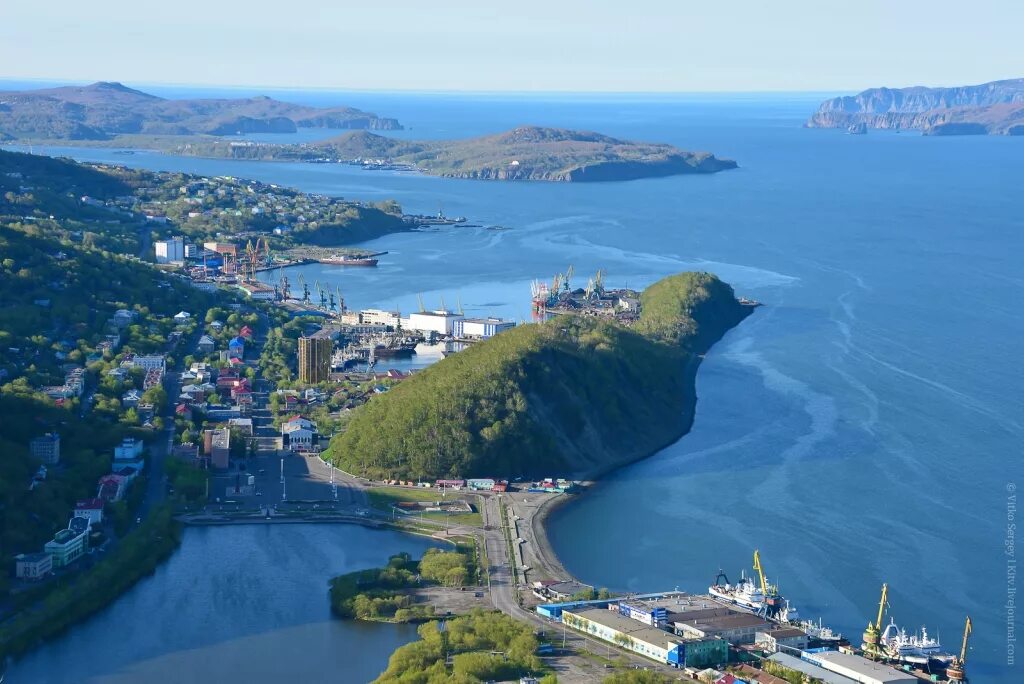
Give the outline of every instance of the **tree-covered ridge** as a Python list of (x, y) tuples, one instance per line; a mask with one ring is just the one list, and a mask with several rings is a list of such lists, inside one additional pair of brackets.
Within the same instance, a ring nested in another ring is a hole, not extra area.
[(634, 330), (594, 317), (561, 316), (541, 324), (522, 325), (441, 361), (356, 410), (346, 431), (333, 439), (326, 454), (345, 470), (373, 476), (411, 479), (450, 476), (514, 476), (594, 473), (642, 457), (684, 433), (695, 402), (692, 381), (694, 355), (702, 353), (750, 311), (736, 300), (730, 287), (709, 274), (679, 274), (651, 287), (644, 304), (651, 307)]
[(104, 140), (117, 135), (132, 134), (189, 135), (193, 134), (232, 135), (243, 133), (292, 133), (301, 127), (339, 129), (401, 129), (398, 121), (349, 107), (315, 107), (284, 102), (267, 97), (200, 99), (165, 99), (112, 82), (98, 82), (90, 85), (19, 91), (0, 91), (0, 139), (43, 139)]

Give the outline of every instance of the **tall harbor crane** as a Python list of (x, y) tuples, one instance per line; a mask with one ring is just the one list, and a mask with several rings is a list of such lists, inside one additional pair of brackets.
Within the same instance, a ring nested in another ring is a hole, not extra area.
[(286, 301), (290, 299), (290, 286), (288, 276), (283, 274), (280, 279), (279, 284), (281, 295), (282, 300)]
[(419, 306), (419, 312), (425, 312), (425, 308), (422, 296), (421, 294), (417, 294), (417, 298)]
[(336, 305), (334, 291), (328, 291), (328, 300), (329, 304), (328, 306), (328, 310), (331, 311), (335, 310)]
[(325, 292), (319, 281), (315, 281), (314, 286), (318, 293), (320, 302), (320, 309), (327, 309), (327, 297)]
[(297, 278), (298, 283), (302, 290), (302, 302), (305, 304), (309, 304), (310, 300), (310, 291), (308, 286), (303, 275), (299, 274)]
[(340, 287), (336, 287), (337, 301), (337, 310), (339, 314), (343, 314), (346, 312), (345, 301), (341, 291)]
[(876, 621), (870, 622), (864, 632), (862, 648), (870, 657), (877, 657), (881, 655), (880, 638), (885, 610), (887, 606), (887, 600), (888, 592), (887, 583), (883, 583)]
[(972, 621), (969, 615), (966, 619), (961, 648), (958, 656), (954, 656), (951, 664), (947, 667), (946, 674), (949, 684), (963, 684), (966, 680), (965, 666), (969, 637), (972, 631)]
[(565, 291), (570, 293), (571, 289), (571, 280), (574, 275), (574, 266), (570, 264), (565, 272), (563, 282)]

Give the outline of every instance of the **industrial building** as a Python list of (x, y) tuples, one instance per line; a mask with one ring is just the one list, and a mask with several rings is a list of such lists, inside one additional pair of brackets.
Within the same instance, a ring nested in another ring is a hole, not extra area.
[(185, 258), (185, 247), (183, 238), (177, 237), (162, 241), (158, 241), (154, 243), (156, 262), (159, 264), (170, 264), (183, 263)]
[(331, 368), (331, 359), (334, 345), (329, 335), (321, 335), (319, 331), (311, 337), (299, 337), (297, 350), (298, 358), (298, 379), (301, 384), (315, 384), (328, 381)]
[(810, 652), (806, 651), (802, 653), (802, 659), (812, 664), (834, 673), (838, 674), (860, 684), (911, 684), (919, 681), (913, 676), (894, 669), (888, 666), (857, 655), (835, 651)]
[(462, 315), (451, 311), (443, 310), (434, 311), (423, 311), (411, 313), (408, 319), (407, 329), (428, 333), (434, 333), (445, 336), (453, 335), (456, 321), (464, 319)]
[(49, 553), (43, 552), (22, 554), (15, 555), (16, 567), (16, 578), (26, 580), (37, 581), (42, 579), (52, 571), (53, 563), (53, 558)]
[(468, 318), (455, 320), (453, 330), (455, 338), (468, 339), (488, 339), (501, 332), (512, 328), (516, 325), (514, 321), (508, 321), (498, 318), (490, 317), (486, 318)]
[(568, 626), (656, 661), (679, 667), (704, 667), (708, 665), (724, 663), (728, 661), (728, 643), (721, 638), (698, 639), (684, 639), (662, 629), (650, 626), (621, 614), (616, 608), (586, 607), (562, 610), (562, 622)]
[(359, 312), (356, 323), (367, 325), (382, 325), (391, 328), (397, 328), (400, 324), (400, 313), (397, 311), (389, 311), (374, 309), (367, 309)]
[(777, 628), (765, 631), (758, 631), (755, 636), (755, 643), (766, 650), (774, 653), (780, 650), (780, 646), (798, 650), (807, 649), (809, 640), (807, 634), (801, 630), (790, 627), (777, 627)]
[(815, 681), (819, 681), (825, 684), (850, 684), (851, 680), (812, 664), (797, 657), (780, 652), (770, 656), (767, 660), (787, 668), (804, 674), (810, 677)]
[(671, 615), (671, 619), (676, 633), (689, 638), (697, 638), (720, 637), (735, 645), (754, 644), (757, 632), (767, 632), (774, 629), (775, 625), (755, 615), (731, 609), (706, 599), (708, 607), (691, 610)]

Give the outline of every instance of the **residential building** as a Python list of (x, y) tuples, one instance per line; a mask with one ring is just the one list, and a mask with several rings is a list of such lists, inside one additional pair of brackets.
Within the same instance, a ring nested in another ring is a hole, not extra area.
[(242, 434), (248, 436), (253, 436), (253, 423), (251, 418), (233, 418), (228, 421), (229, 428), (235, 428)]
[(51, 432), (32, 439), (29, 444), (32, 457), (41, 462), (48, 465), (53, 465), (59, 463), (60, 457), (60, 435), (55, 432)]
[(191, 314), (185, 311), (181, 311), (174, 315), (173, 319), (176, 324), (183, 324), (188, 322), (191, 318)]
[(244, 357), (245, 340), (241, 336), (237, 336), (228, 342), (228, 354), (229, 358), (236, 358), (240, 359)]
[(454, 322), (453, 335), (458, 338), (488, 339), (501, 332), (515, 327), (515, 321), (508, 321), (498, 318), (488, 317), (490, 318), (473, 318), (459, 319)]
[(43, 552), (38, 553), (22, 554), (15, 556), (16, 566), (16, 578), (31, 581), (39, 581), (52, 571), (53, 563), (53, 558), (49, 553)]
[(106, 502), (100, 497), (79, 501), (75, 504), (74, 516), (87, 518), (90, 522), (90, 525), (97, 525), (102, 523), (104, 510)]
[(125, 437), (120, 445), (114, 448), (114, 461), (134, 461), (139, 459), (142, 454), (144, 445), (141, 439), (129, 437)]
[(329, 337), (311, 336), (313, 337), (299, 337), (298, 342), (298, 378), (300, 383), (309, 384), (314, 384), (327, 381), (329, 378), (333, 348), (333, 343)]
[(156, 262), (159, 264), (183, 263), (185, 258), (185, 246), (183, 238), (177, 237), (162, 241), (158, 241), (154, 243)]
[(142, 368), (147, 371), (154, 370), (158, 370), (163, 374), (166, 370), (166, 359), (164, 355), (140, 355), (135, 357), (130, 361), (133, 366)]
[(225, 470), (229, 467), (231, 440), (230, 430), (227, 427), (214, 430), (208, 430), (204, 431), (204, 453), (210, 457), (211, 466), (218, 469)]

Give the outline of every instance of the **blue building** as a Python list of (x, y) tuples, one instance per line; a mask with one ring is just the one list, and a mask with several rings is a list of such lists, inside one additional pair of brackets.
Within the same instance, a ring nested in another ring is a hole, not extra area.
[(243, 358), (244, 354), (244, 348), (245, 342), (243, 338), (239, 336), (237, 336), (228, 342), (228, 354), (230, 358)]

